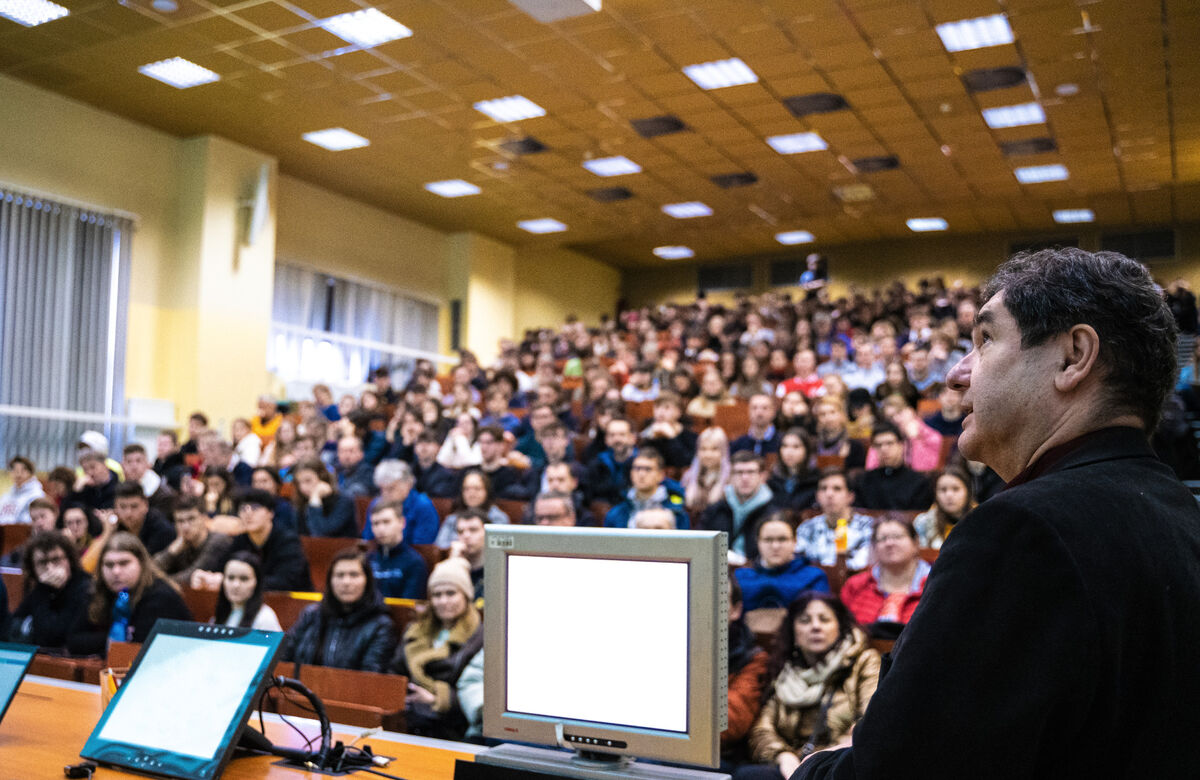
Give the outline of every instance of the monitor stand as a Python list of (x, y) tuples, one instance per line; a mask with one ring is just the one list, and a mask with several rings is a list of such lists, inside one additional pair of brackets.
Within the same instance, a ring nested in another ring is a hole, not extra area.
[[(469, 772), (470, 777), (461, 777), (456, 769), (456, 780), (500, 780), (521, 776), (528, 777), (530, 773), (556, 778), (572, 778), (576, 780), (613, 780), (617, 778), (639, 778), (643, 780), (731, 780), (729, 775), (706, 770), (639, 762), (627, 757), (592, 753), (582, 754), (515, 744), (502, 744), (476, 755), (475, 762), (478, 772)], [(486, 767), (493, 767), (501, 771), (489, 771)]]

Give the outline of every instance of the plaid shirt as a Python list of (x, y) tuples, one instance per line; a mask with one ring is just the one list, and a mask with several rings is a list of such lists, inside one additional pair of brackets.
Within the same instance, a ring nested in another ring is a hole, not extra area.
[[(835, 565), (837, 560), (835, 529), (830, 527), (823, 514), (801, 523), (797, 530), (796, 554), (805, 556), (814, 563), (829, 566)], [(853, 512), (847, 523), (847, 547), (846, 551), (848, 568), (856, 570), (866, 568), (869, 562), (870, 546), (874, 521), (872, 517)]]

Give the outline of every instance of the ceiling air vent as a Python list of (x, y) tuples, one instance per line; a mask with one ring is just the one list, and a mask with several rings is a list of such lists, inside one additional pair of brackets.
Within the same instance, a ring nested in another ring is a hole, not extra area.
[(747, 186), (757, 183), (758, 179), (755, 174), (748, 172), (742, 172), (712, 176), (711, 181), (718, 186), (725, 189)]
[(849, 105), (841, 95), (830, 93), (813, 93), (813, 94), (784, 98), (782, 102), (795, 117), (800, 118), (808, 115), (826, 113), (847, 109)]
[(527, 137), (523, 138), (505, 141), (499, 144), (499, 148), (504, 151), (514, 155), (522, 155), (533, 154), (545, 151), (549, 148), (533, 137)]
[(1018, 156), (1039, 154), (1057, 151), (1056, 141), (1046, 136), (1002, 143), (1001, 150), (1007, 156)]
[(675, 133), (686, 129), (686, 125), (678, 117), (671, 115), (664, 115), (650, 118), (632, 120), (631, 124), (634, 130), (643, 138), (648, 138)]
[(633, 193), (625, 187), (611, 187), (609, 188), (601, 188), (588, 190), (586, 194), (590, 197), (599, 202), (604, 203), (614, 202), (628, 199), (633, 197)]
[(894, 156), (880, 156), (876, 157), (867, 157), (853, 160), (852, 163), (856, 170), (862, 173), (872, 173), (885, 171), (895, 169), (899, 167), (899, 160)]
[(1027, 75), (1025, 69), (1015, 66), (980, 69), (969, 71), (962, 76), (963, 84), (969, 92), (982, 92), (1018, 86), (1026, 82)]

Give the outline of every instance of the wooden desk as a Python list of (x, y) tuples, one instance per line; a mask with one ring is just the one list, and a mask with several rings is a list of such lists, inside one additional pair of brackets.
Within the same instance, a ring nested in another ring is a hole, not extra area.
[[(83, 761), (78, 755), (101, 714), (98, 687), (27, 676), (0, 725), (0, 780), (56, 780), (63, 777), (63, 766)], [(397, 758), (383, 771), (411, 780), (448, 780), (453, 777), (455, 759), (473, 760), (480, 747), (385, 732), (365, 739), (378, 754)], [(324, 776), (273, 765), (276, 757), (236, 758), (228, 764), (222, 778), (229, 780), (257, 780), (264, 777), (279, 780), (320, 779)], [(299, 747), (302, 743), (297, 734), (275, 716), (266, 715), (267, 736), (275, 743)], [(349, 743), (363, 731), (334, 725), (334, 739)], [(101, 767), (95, 774), (95, 779), (139, 776)], [(308, 735), (319, 733), (315, 722), (302, 719), (292, 719)], [(358, 773), (348, 776), (366, 779), (378, 776), (369, 773)], [(257, 725), (257, 713), (252, 720)]]

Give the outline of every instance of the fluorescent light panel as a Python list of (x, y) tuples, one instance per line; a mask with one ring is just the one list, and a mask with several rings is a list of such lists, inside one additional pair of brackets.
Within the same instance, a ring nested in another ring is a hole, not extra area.
[(948, 52), (953, 52), (983, 48), (1011, 43), (1015, 40), (1013, 33), (1004, 13), (969, 19), (936, 25), (936, 30)]
[(588, 160), (582, 164), (584, 168), (599, 176), (606, 177), (638, 173), (642, 171), (641, 167), (624, 156), (615, 156), (603, 158)]
[(1093, 222), (1095, 218), (1094, 212), (1089, 209), (1066, 209), (1062, 210), (1054, 210), (1053, 215), (1054, 221), (1060, 224), (1085, 223)]
[(1069, 179), (1069, 171), (1061, 164), (1024, 167), (1015, 169), (1015, 175), (1018, 181), (1024, 184), (1033, 183), (1039, 183)]
[(6, 18), (26, 27), (32, 27), (67, 16), (70, 12), (67, 8), (45, 0), (0, 0), (0, 17)]
[(358, 11), (342, 14), (317, 22), (320, 27), (350, 43), (367, 48), (391, 41), (410, 37), (414, 31), (374, 8), (369, 8)]
[(425, 183), (424, 189), (445, 198), (453, 198), (479, 194), (482, 190), (477, 186), (462, 179), (454, 179)]
[(1045, 123), (1046, 119), (1044, 111), (1037, 102), (986, 109), (981, 112), (989, 128), (998, 129)]
[(679, 219), (683, 219), (700, 217), (712, 215), (712, 209), (702, 202), (682, 202), (662, 206), (662, 211), (670, 216)]
[(520, 221), (517, 223), (518, 227), (530, 233), (541, 234), (567, 231), (567, 225), (551, 218), (541, 218), (537, 219)]
[(685, 66), (682, 70), (691, 80), (703, 89), (710, 90), (758, 82), (758, 76), (739, 58), (729, 59)]
[(770, 137), (766, 139), (768, 144), (776, 151), (781, 154), (795, 154), (822, 150), (827, 149), (827, 145), (821, 137), (815, 132), (804, 132)]
[(653, 254), (658, 257), (664, 259), (684, 259), (694, 257), (694, 251), (685, 246), (661, 246), (653, 249)]
[(815, 239), (814, 235), (809, 231), (798, 230), (777, 233), (775, 236), (776, 241), (784, 245), (793, 245), (809, 243), (813, 242)]
[(369, 140), (343, 128), (338, 127), (305, 133), (302, 137), (304, 140), (329, 150), (338, 151), (369, 146)]
[(170, 59), (160, 61), (140, 66), (137, 70), (144, 75), (180, 89), (184, 89), (220, 80), (220, 75), (195, 63), (180, 57), (175, 57)]
[(923, 232), (940, 231), (948, 229), (948, 223), (943, 218), (913, 218), (907, 220), (906, 223), (910, 230), (914, 232)]
[(544, 109), (523, 96), (516, 95), (475, 103), (474, 108), (498, 122), (512, 122), (530, 118), (543, 116), (547, 113)]

